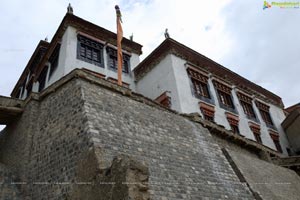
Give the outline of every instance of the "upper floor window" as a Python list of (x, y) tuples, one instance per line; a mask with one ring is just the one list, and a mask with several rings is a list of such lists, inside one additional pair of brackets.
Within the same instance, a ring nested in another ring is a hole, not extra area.
[(77, 58), (86, 62), (88, 62), (97, 65), (101, 67), (104, 67), (103, 58), (103, 45), (100, 43), (92, 40), (88, 38), (78, 34), (77, 56)]
[(271, 116), (269, 112), (269, 106), (257, 101), (255, 102), (257, 107), (258, 108), (260, 113), (263, 120), (266, 124), (269, 127), (274, 128), (274, 126), (273, 122), (271, 118)]
[(49, 80), (51, 78), (53, 73), (54, 73), (58, 66), (59, 57), (60, 45), (59, 43), (58, 43), (52, 53), (52, 54), (49, 59), (50, 64), (51, 64), (49, 76)]
[[(107, 50), (108, 58), (108, 65), (109, 69), (116, 70), (117, 70), (118, 66), (117, 61), (117, 50), (114, 49), (110, 47), (107, 47), (106, 50)], [(122, 72), (125, 73), (129, 73), (130, 67), (130, 56), (126, 54), (123, 53), (123, 61)]]
[(227, 86), (216, 81), (213, 81), (215, 88), (216, 88), (219, 99), (220, 105), (223, 108), (233, 112), (237, 112), (235, 110), (234, 104), (232, 98), (231, 92), (231, 88)]
[(261, 134), (260, 131), (260, 126), (257, 124), (249, 122), (249, 126), (254, 135), (255, 139), (257, 142), (262, 144), (262, 140), (260, 134)]
[(228, 112), (225, 113), (229, 124), (231, 129), (233, 133), (240, 134), (239, 127), (239, 117), (236, 115), (232, 114)]
[(203, 100), (211, 103), (211, 96), (209, 92), (208, 83), (208, 77), (190, 68), (188, 68), (187, 71), (192, 83), (193, 89), (193, 93), (196, 97), (201, 99)]
[(271, 131), (269, 133), (272, 139), (277, 150), (278, 151), (282, 153), (282, 150), (279, 139), (279, 134), (277, 132)]
[(41, 92), (45, 87), (47, 74), (48, 68), (46, 65), (40, 74), (38, 79), (39, 85), (38, 91)]
[(214, 116), (215, 110), (214, 106), (207, 104), (203, 102), (199, 102), (199, 106), (202, 113), (204, 119), (209, 121), (214, 122)]
[(254, 109), (253, 108), (252, 103), (252, 99), (249, 97), (239, 92), (238, 91), (237, 95), (240, 101), (242, 107), (245, 114), (249, 119), (253, 119), (253, 120), (257, 121), (257, 120)]

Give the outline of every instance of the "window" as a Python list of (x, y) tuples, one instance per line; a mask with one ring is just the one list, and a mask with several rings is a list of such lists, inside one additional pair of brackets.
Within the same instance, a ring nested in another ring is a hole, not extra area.
[(232, 103), (231, 95), (228, 94), (222, 91), (218, 90), (218, 92), (220, 103), (221, 103), (225, 106), (230, 108), (234, 108), (233, 101)]
[(209, 98), (210, 100), (210, 97), (208, 89), (207, 84), (201, 82), (195, 79), (190, 80), (192, 81), (194, 89), (194, 92), (195, 96), (202, 96), (206, 98)]
[(41, 92), (45, 87), (46, 79), (48, 68), (46, 65), (39, 76), (38, 80), (39, 84), (39, 88), (38, 91)]
[(220, 104), (221, 107), (230, 111), (235, 112), (236, 112), (235, 109), (232, 98), (231, 93), (231, 88), (220, 83), (216, 81), (213, 81), (214, 85), (217, 90), (218, 95)]
[[(118, 66), (117, 65), (117, 50), (114, 49), (110, 47), (107, 47), (106, 50), (107, 50), (108, 58), (108, 65), (109, 69), (116, 70), (117, 70)], [(123, 53), (123, 61), (122, 72), (125, 73), (129, 73), (130, 65), (130, 56), (126, 54)]]
[(240, 134), (240, 133), (239, 129), (237, 125), (230, 124), (231, 129), (233, 133)]
[(233, 133), (235, 133), (240, 134), (239, 127), (238, 128), (239, 122), (239, 118), (238, 116), (228, 112), (225, 113), (229, 124)]
[(256, 119), (256, 116), (253, 109), (252, 105), (246, 102), (242, 101), (241, 102), (242, 107), (244, 111), (244, 112), (248, 118), (252, 119)]
[(261, 139), (260, 134), (254, 133), (255, 138), (258, 143), (262, 144), (262, 140)]
[(271, 118), (269, 111), (269, 106), (266, 105), (257, 101), (256, 100), (256, 105), (258, 108), (262, 118), (268, 127), (274, 128), (274, 125)]
[(51, 64), (49, 76), (49, 80), (50, 78), (56, 69), (58, 65), (59, 55), (60, 48), (60, 44), (57, 44), (49, 59), (49, 61)]
[(104, 67), (103, 62), (103, 45), (100, 43), (92, 40), (81, 35), (78, 35), (77, 55), (77, 58), (86, 62), (102, 67)]
[(272, 139), (277, 150), (277, 151), (282, 153), (282, 149), (279, 141), (279, 134), (277, 132), (271, 131), (269, 133)]
[(260, 134), (261, 134), (260, 131), (260, 126), (257, 124), (250, 122), (249, 121), (249, 126), (254, 135), (255, 139), (258, 143), (262, 144), (262, 140)]
[(203, 115), (203, 117), (204, 119), (209, 121), (214, 122), (214, 115), (215, 111), (214, 106), (207, 104), (203, 102), (199, 102), (200, 109)]
[(252, 104), (252, 99), (249, 97), (239, 92), (238, 91), (237, 95), (240, 101), (242, 107), (245, 114), (249, 119), (253, 119), (253, 120), (257, 121), (257, 120)]
[(208, 77), (197, 71), (191, 68), (189, 68), (188, 67), (187, 72), (190, 78), (192, 85), (192, 91), (195, 97), (199, 98), (209, 103), (213, 103), (211, 97), (209, 90), (208, 83)]
[(155, 99), (155, 103), (156, 102), (168, 108), (171, 108), (171, 97), (168, 96), (168, 92), (167, 91), (163, 93), (161, 95)]
[(271, 117), (269, 113), (269, 112), (262, 110), (260, 110), (261, 115), (266, 124), (269, 125), (273, 126), (273, 121), (272, 123)]
[(26, 86), (27, 94), (26, 98), (27, 97), (28, 97), (32, 91), (33, 83), (33, 76), (31, 76)]

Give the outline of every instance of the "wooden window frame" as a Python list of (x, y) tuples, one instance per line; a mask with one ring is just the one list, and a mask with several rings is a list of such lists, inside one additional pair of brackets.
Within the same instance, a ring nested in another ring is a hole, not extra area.
[(228, 110), (232, 112), (237, 113), (232, 96), (231, 92), (232, 90), (231, 88), (215, 80), (214, 79), (213, 83), (217, 93), (221, 109), (222, 108)]
[(251, 130), (254, 135), (255, 139), (258, 143), (263, 144), (262, 140), (260, 135), (261, 135), (260, 129), (260, 125), (250, 122), (249, 121), (249, 126)]
[(258, 120), (255, 112), (253, 106), (252, 102), (252, 98), (245, 95), (239, 92), (237, 92), (237, 95), (243, 110), (245, 115), (246, 115), (247, 118), (255, 121), (258, 122)]
[(279, 134), (277, 132), (270, 130), (269, 129), (269, 133), (277, 150), (278, 152), (282, 153), (282, 149), (279, 138)]
[(208, 80), (208, 76), (207, 76), (196, 70), (190, 67), (188, 67), (187, 70), (188, 75), (190, 79), (192, 86), (192, 92), (195, 97), (209, 103), (213, 103), (212, 97), (209, 89)]
[(239, 118), (238, 116), (228, 112), (225, 113), (225, 114), (227, 118), (229, 124), (231, 128), (231, 130), (233, 133), (240, 134), (239, 127)]
[[(117, 50), (111, 47), (106, 47), (108, 67), (108, 69), (115, 71), (117, 71), (118, 66), (117, 61)], [(123, 53), (122, 73), (127, 74), (131, 73), (130, 72), (130, 55)]]
[(103, 49), (103, 44), (100, 43), (96, 41), (82, 35), (78, 34), (77, 39), (77, 59), (96, 65), (100, 67), (104, 68)]
[(206, 84), (196, 79), (192, 78), (191, 79), (193, 85), (194, 93), (194, 94), (196, 97), (200, 97), (200, 96), (208, 99), (212, 99), (211, 98), (208, 87), (207, 82)]
[[(52, 55), (49, 57), (49, 61), (51, 64), (50, 66), (49, 79), (51, 78), (53, 74), (56, 70), (58, 66), (59, 59), (60, 45), (61, 47), (60, 43), (58, 43), (55, 48), (53, 52), (52, 51)], [(44, 67), (46, 67), (45, 65)]]
[(269, 110), (270, 107), (269, 106), (262, 103), (258, 101), (255, 102), (258, 109), (262, 118), (265, 123), (267, 127), (275, 129), (275, 127), (270, 113)]
[(215, 110), (214, 106), (207, 104), (203, 102), (199, 102), (199, 107), (203, 115), (203, 117), (204, 119), (209, 121), (214, 122), (214, 116)]
[(48, 71), (48, 66), (45, 66), (41, 72), (38, 79), (37, 79), (39, 83), (38, 93), (39, 92), (40, 92), (45, 88), (46, 84), (47, 75)]

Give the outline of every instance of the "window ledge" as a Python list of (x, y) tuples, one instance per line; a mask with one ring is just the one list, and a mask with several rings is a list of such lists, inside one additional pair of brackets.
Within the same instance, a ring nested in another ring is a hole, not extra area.
[(233, 108), (231, 108), (225, 105), (220, 103), (220, 107), (226, 110), (235, 114), (238, 114), (237, 110)]
[(212, 105), (213, 106), (215, 106), (214, 100), (212, 99), (207, 98), (199, 95), (194, 95), (198, 100), (199, 98), (199, 100)]

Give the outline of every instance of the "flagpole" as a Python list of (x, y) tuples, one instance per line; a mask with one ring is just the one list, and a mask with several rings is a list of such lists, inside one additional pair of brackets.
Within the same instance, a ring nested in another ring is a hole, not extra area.
[(117, 54), (118, 72), (118, 85), (122, 86), (122, 68), (123, 60), (122, 49), (121, 44), (123, 36), (123, 32), (121, 22), (122, 22), (120, 9), (118, 5), (115, 6), (116, 13), (117, 31)]

